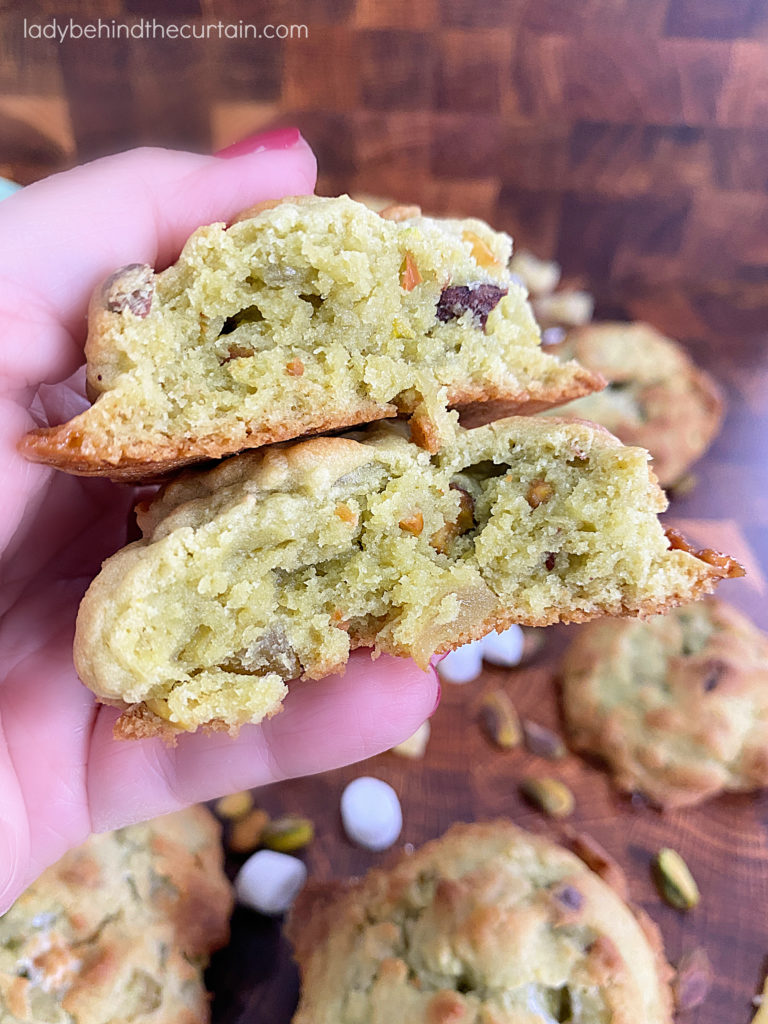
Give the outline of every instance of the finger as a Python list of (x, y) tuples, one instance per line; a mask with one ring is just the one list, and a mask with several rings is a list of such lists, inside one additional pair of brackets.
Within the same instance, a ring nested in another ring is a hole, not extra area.
[(39, 623), (38, 646), (17, 660), (3, 678), (0, 695), (0, 913), (41, 871), (87, 837), (90, 827), (86, 797), (86, 761), (94, 709), (92, 695), (78, 683), (73, 668), (62, 674), (61, 665), (71, 663), (72, 636), (70, 623), (61, 627), (55, 619)]
[(111, 736), (115, 712), (102, 708), (94, 730), (89, 761), (88, 794), (93, 829), (103, 831), (162, 814), (226, 793), (265, 785), (279, 780), (328, 770), (372, 756), (409, 737), (434, 710), (439, 690), (435, 671), (422, 672), (410, 661), (383, 656), (374, 662), (362, 651), (350, 659), (345, 675), (293, 685), (280, 714), (258, 726), (245, 726), (236, 741), (222, 733), (182, 736), (176, 748), (167, 748), (159, 739), (118, 743)]
[[(4, 202), (0, 211), (0, 314), (8, 322), (4, 330), (5, 365), (9, 372), (21, 371), (24, 381), (62, 376), (74, 370), (72, 345), (65, 345), (61, 330), (46, 332), (42, 326), (53, 319), (81, 347), (85, 331), (84, 313), (93, 288), (116, 267), (131, 262), (149, 263), (161, 269), (175, 259), (189, 234), (202, 224), (230, 220), (239, 210), (265, 199), (312, 192), (315, 179), (315, 158), (302, 138), (290, 149), (256, 152), (225, 160), (200, 155), (156, 149), (140, 149), (98, 160), (33, 184)], [(29, 322), (41, 327), (31, 344)]]

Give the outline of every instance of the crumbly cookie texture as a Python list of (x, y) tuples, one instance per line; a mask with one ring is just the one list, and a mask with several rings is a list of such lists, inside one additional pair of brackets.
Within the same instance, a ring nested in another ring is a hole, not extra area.
[(421, 216), (418, 207), (394, 207), (380, 215), (348, 198), (305, 197), (264, 204), (241, 215), (233, 225), (213, 224), (193, 233), (176, 264), (159, 274), (139, 263), (116, 272), (96, 291), (91, 303), (86, 348), (88, 389), (94, 405), (64, 425), (32, 431), (21, 444), (26, 456), (74, 473), (132, 479), (147, 478), (192, 461), (221, 456), (268, 443), (403, 414), (413, 414), (420, 442), (433, 451), (439, 446), (447, 409), (500, 398), (528, 411), (561, 402), (604, 386), (599, 375), (544, 353), (524, 289), (511, 278), (508, 268), (512, 239), (477, 220), (440, 220)]
[(586, 367), (602, 374), (610, 383), (601, 393), (580, 398), (559, 411), (562, 415), (572, 415), (600, 423), (627, 444), (648, 448), (653, 458), (653, 468), (662, 486), (673, 485), (707, 449), (720, 429), (723, 415), (723, 402), (720, 391), (712, 377), (697, 367), (680, 345), (644, 323), (607, 322), (590, 325), (570, 332), (564, 343), (552, 351), (564, 360), (576, 359)]
[(375, 870), (349, 887), (315, 884), (302, 892), (289, 920), (288, 930), (302, 974), (301, 1000), (292, 1024), (369, 1024), (374, 1021), (406, 1021), (410, 1024), (554, 1024), (563, 1020), (586, 1024), (671, 1024), (670, 968), (664, 959), (659, 932), (645, 915), (633, 913), (624, 901), (577, 857), (547, 839), (529, 833), (505, 821), (453, 826), (442, 838), (429, 843), (389, 870)]
[(624, 447), (606, 431), (588, 424), (520, 417), (457, 433), (434, 457), (405, 438), (405, 427), (380, 425), (354, 436), (319, 438), (238, 456), (207, 472), (190, 472), (168, 486), (138, 517), (144, 537), (107, 560), (80, 605), (75, 642), (75, 662), (81, 678), (100, 698), (133, 706), (118, 728), (123, 736), (156, 731), (159, 719), (185, 731), (207, 723), (229, 728), (274, 713), (294, 677), (317, 679), (343, 668), (353, 646), (414, 658), (425, 669), (430, 656), (515, 623), (534, 625), (581, 620), (604, 614), (649, 614), (711, 590), (719, 578), (741, 569), (724, 556), (691, 553), (676, 536), (673, 549), (656, 515), (667, 503), (647, 468), (647, 452)]
[(208, 811), (199, 806), (143, 824), (92, 837), (47, 870), (0, 919), (0, 1023), (7, 1024), (130, 1024), (203, 1024), (209, 1020), (209, 1003), (201, 975), (211, 952), (227, 943), (232, 899), (231, 887), (223, 872), (219, 825)]
[(600, 621), (581, 627), (566, 654), (562, 669), (564, 711), (573, 747), (602, 756), (618, 785), (624, 791), (640, 791), (661, 807), (672, 808), (695, 804), (724, 790), (751, 790), (768, 785), (768, 637), (732, 606), (708, 599), (644, 621)]

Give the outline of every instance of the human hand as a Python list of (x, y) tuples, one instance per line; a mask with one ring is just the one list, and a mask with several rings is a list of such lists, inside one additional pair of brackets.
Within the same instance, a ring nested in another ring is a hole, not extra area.
[(265, 199), (313, 191), (315, 176), (314, 157), (296, 132), (265, 138), (262, 148), (226, 160), (160, 150), (137, 150), (91, 163), (32, 185), (0, 206), (0, 514), (0, 914), (45, 867), (93, 832), (112, 829), (226, 793), (328, 769), (368, 757), (408, 737), (435, 708), (438, 692), (436, 677), (403, 660), (382, 657), (373, 663), (363, 651), (351, 657), (345, 676), (292, 685), (282, 713), (260, 725), (243, 727), (237, 740), (221, 734), (183, 735), (174, 749), (157, 740), (118, 742), (111, 737), (117, 710), (99, 704), (77, 678), (72, 661), (72, 642), (78, 601), (103, 560), (124, 544), (134, 489), (104, 480), (75, 478), (27, 461), (15, 450), (20, 437), (35, 424), (28, 410), (40, 382), (63, 380), (82, 363), (86, 307), (92, 288), (119, 265), (142, 261), (162, 268), (174, 260), (187, 236), (200, 224), (229, 219), (241, 209)]

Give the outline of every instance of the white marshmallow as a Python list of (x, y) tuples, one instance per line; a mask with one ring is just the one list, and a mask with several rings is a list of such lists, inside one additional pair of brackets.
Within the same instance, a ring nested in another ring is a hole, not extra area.
[(301, 860), (283, 853), (264, 849), (256, 852), (243, 864), (235, 880), (235, 889), (238, 901), (266, 915), (275, 916), (285, 913), (290, 907), (306, 881), (307, 871), (305, 864)]
[(439, 663), (438, 670), (441, 680), (456, 684), (464, 684), (476, 679), (482, 671), (483, 650), (482, 641), (473, 641), (448, 653), (446, 657)]
[(523, 657), (525, 638), (522, 630), (518, 625), (514, 625), (500, 633), (492, 632), (481, 641), (483, 658), (492, 664), (507, 667), (513, 667), (519, 664)]
[(370, 850), (377, 851), (387, 849), (395, 843), (402, 829), (402, 809), (396, 793), (390, 785), (377, 778), (364, 776), (356, 779), (347, 785), (341, 797), (341, 815), (344, 828), (350, 840)]

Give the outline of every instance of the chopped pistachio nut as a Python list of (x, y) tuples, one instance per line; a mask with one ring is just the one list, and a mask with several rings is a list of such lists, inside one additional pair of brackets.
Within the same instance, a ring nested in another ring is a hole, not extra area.
[(551, 760), (558, 760), (564, 758), (567, 752), (564, 742), (558, 734), (548, 728), (528, 719), (524, 719), (521, 724), (526, 747), (532, 754)]
[(415, 759), (419, 759), (424, 756), (431, 732), (431, 727), (428, 720), (421, 724), (416, 731), (407, 739), (392, 748), (392, 752), (404, 757)]
[(297, 816), (285, 816), (267, 823), (261, 835), (261, 845), (269, 849), (284, 853), (290, 853), (301, 849), (309, 844), (314, 838), (314, 825), (310, 819)]
[(254, 850), (260, 845), (263, 833), (269, 822), (269, 815), (261, 809), (254, 809), (247, 815), (234, 822), (231, 828), (228, 844), (230, 850), (236, 854), (248, 853)]
[(523, 737), (520, 721), (516, 710), (509, 696), (503, 690), (496, 690), (485, 694), (481, 701), (479, 711), (479, 720), (484, 730), (495, 744), (500, 748), (506, 750), (519, 746)]
[(569, 788), (559, 780), (550, 777), (538, 778), (528, 777), (519, 785), (523, 795), (540, 810), (551, 817), (560, 818), (569, 816), (574, 810), (575, 802), (573, 794)]
[(660, 894), (669, 905), (681, 910), (690, 910), (697, 906), (700, 900), (700, 895), (698, 887), (687, 865), (679, 853), (670, 848), (661, 848), (654, 862), (654, 874)]
[(699, 947), (694, 949), (683, 956), (677, 965), (676, 976), (673, 982), (673, 989), (676, 1005), (679, 1012), (690, 1010), (702, 1004), (705, 1000), (711, 987), (713, 979), (712, 965), (705, 950)]
[(218, 800), (215, 805), (215, 811), (219, 817), (229, 820), (236, 820), (245, 816), (253, 809), (254, 803), (252, 795), (250, 791), (244, 791), (226, 795)]

